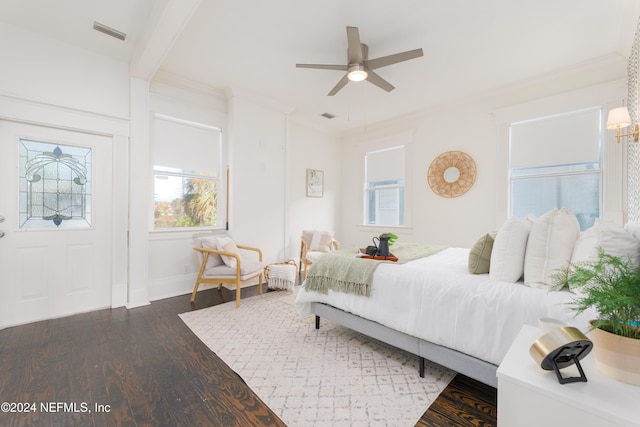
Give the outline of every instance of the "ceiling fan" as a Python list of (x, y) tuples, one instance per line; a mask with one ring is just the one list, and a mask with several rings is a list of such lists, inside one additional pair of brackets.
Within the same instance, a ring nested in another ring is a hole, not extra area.
[(348, 65), (300, 64), (296, 64), (296, 67), (301, 68), (339, 70), (347, 72), (328, 94), (328, 96), (333, 96), (340, 90), (350, 81), (361, 81), (366, 80), (388, 92), (393, 90), (395, 87), (385, 80), (372, 70), (423, 56), (423, 49), (417, 49), (369, 60), (368, 57), (368, 46), (360, 42), (359, 31), (357, 27), (347, 27), (348, 50), (347, 53)]

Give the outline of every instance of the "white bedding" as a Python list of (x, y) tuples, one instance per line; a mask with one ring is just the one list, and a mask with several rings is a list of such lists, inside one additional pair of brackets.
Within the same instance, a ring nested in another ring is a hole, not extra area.
[(331, 291), (326, 295), (306, 291), (303, 286), (296, 296), (296, 308), (300, 316), (310, 315), (310, 302), (322, 302), (410, 335), (451, 348), (494, 364), (499, 365), (523, 324), (537, 326), (538, 318), (547, 317), (559, 319), (576, 326), (585, 333), (588, 329), (588, 320), (595, 318), (595, 312), (588, 312), (576, 317), (566, 303), (572, 300), (572, 293), (563, 291), (557, 292), (527, 287), (522, 282), (512, 283), (491, 281), (488, 274), (471, 275), (467, 268), (469, 249), (449, 248), (434, 255), (403, 264), (381, 263), (374, 273), (370, 297), (359, 296)]

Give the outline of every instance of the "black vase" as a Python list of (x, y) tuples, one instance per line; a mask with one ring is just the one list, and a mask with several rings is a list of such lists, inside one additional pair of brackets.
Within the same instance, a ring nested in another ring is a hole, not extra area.
[(389, 248), (389, 237), (380, 237), (379, 240), (378, 248), (376, 256), (384, 257), (388, 257), (390, 255)]

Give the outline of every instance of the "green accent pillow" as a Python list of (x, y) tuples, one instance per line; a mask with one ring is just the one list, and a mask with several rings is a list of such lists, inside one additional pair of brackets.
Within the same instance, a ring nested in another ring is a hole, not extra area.
[(490, 260), (496, 233), (487, 233), (478, 240), (471, 249), (469, 255), (469, 272), (472, 274), (482, 274), (489, 273), (490, 267)]

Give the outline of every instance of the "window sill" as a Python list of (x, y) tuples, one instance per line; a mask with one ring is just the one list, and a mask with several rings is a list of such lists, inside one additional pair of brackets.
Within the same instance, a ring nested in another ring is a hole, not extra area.
[(149, 231), (149, 240), (167, 240), (193, 238), (196, 234), (220, 234), (218, 235), (229, 233), (225, 228), (212, 228), (198, 227), (192, 229), (188, 228), (166, 229), (154, 229)]
[(362, 224), (355, 226), (361, 230), (379, 230), (383, 232), (391, 230), (396, 230), (400, 232), (411, 232), (414, 228), (411, 226), (393, 226)]

